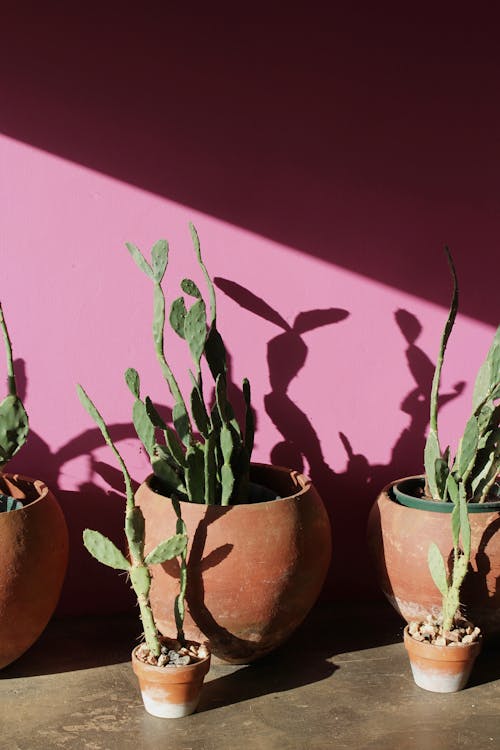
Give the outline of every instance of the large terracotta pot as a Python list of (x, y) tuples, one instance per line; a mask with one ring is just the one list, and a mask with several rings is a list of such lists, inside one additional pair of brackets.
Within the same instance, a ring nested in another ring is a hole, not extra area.
[[(423, 619), (428, 613), (437, 614), (441, 606), (441, 596), (432, 579), (427, 565), (427, 554), (430, 543), (435, 541), (448, 564), (452, 563), (451, 504), (432, 503), (436, 510), (406, 507), (395, 500), (393, 486), (418, 478), (409, 477), (388, 485), (383, 489), (371, 511), (368, 523), (368, 543), (380, 585), (386, 597), (407, 622)], [(495, 503), (492, 508), (490, 504), (470, 506), (469, 515), (471, 530), (471, 560), (468, 573), (463, 585), (460, 598), (464, 608), (464, 614), (487, 634), (500, 633), (500, 507)]]
[(66, 570), (68, 557), (68, 532), (62, 512), (53, 495), (43, 482), (19, 475), (1, 475), (10, 495), (24, 501), (24, 507), (18, 510), (0, 513), (0, 668), (4, 667), (22, 655), (37, 639), (47, 624), (57, 605)]
[[(282, 499), (259, 503), (221, 506), (182, 502), (181, 507), (189, 538), (188, 555), (188, 580), (185, 634), (191, 640), (207, 643), (215, 656), (234, 663), (246, 663), (266, 654), (282, 643), (302, 621), (315, 602), (321, 590), (331, 558), (331, 537), (329, 520), (321, 499), (310, 481), (304, 475), (279, 467), (253, 465), (251, 480), (276, 491)], [(176, 517), (169, 499), (152, 491), (149, 477), (138, 489), (136, 499), (146, 517), (146, 552), (175, 532)], [(174, 634), (173, 602), (178, 590), (178, 565), (176, 560), (152, 567), (151, 601), (155, 618), (161, 632), (168, 636)]]

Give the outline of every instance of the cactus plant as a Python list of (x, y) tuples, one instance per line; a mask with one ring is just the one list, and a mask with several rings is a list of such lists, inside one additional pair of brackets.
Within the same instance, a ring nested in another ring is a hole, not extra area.
[(126, 498), (125, 515), (125, 530), (128, 546), (129, 555), (128, 559), (114, 543), (98, 531), (87, 529), (83, 532), (84, 545), (92, 556), (102, 563), (110, 567), (127, 572), (137, 598), (147, 649), (156, 658), (160, 656), (161, 643), (149, 601), (149, 594), (151, 583), (151, 575), (148, 565), (159, 564), (176, 557), (180, 558), (180, 590), (174, 604), (178, 640), (183, 644), (184, 638), (183, 630), (184, 602), (186, 587), (186, 554), (187, 537), (178, 502), (174, 498), (173, 503), (177, 518), (176, 534), (159, 544), (145, 556), (144, 551), (144, 518), (141, 510), (135, 503), (131, 478), (124, 461), (110, 436), (102, 416), (82, 387), (78, 384), (77, 389), (81, 403), (98, 426), (106, 442), (113, 452), (121, 469), (124, 481)]
[[(194, 226), (189, 224), (196, 257), (208, 287), (209, 299), (207, 320), (207, 305), (197, 285), (189, 278), (182, 279), (181, 288), (185, 295), (175, 299), (170, 307), (169, 320), (172, 330), (187, 343), (193, 363), (193, 369), (189, 371), (191, 388), (187, 404), (165, 354), (164, 343), (166, 320), (166, 302), (162, 284), (168, 263), (169, 246), (164, 239), (153, 245), (149, 262), (135, 245), (127, 243), (127, 249), (137, 265), (153, 283), (154, 310), (153, 319), (153, 338), (157, 359), (173, 399), (173, 429), (164, 422), (149, 397), (142, 398), (139, 373), (131, 367), (125, 372), (125, 380), (134, 398), (133, 415), (134, 426), (151, 460), (153, 471), (164, 494), (179, 493), (190, 501), (226, 505), (247, 501), (250, 464), (254, 438), (254, 422), (250, 399), (250, 386), (247, 378), (243, 382), (243, 393), (246, 409), (244, 430), (240, 427), (227, 396), (227, 376), (226, 349), (217, 327), (217, 317), (215, 289), (202, 258), (198, 234)], [(207, 363), (214, 384), (215, 400), (210, 406), (205, 396), (203, 360)], [(163, 432), (163, 442), (157, 443), (157, 432)]]
[(468, 569), (471, 549), (471, 531), (467, 508), (465, 484), (461, 480), (458, 485), (453, 480), (450, 485), (454, 506), (451, 516), (451, 522), (453, 545), (453, 560), (452, 573), (448, 575), (446, 565), (440, 550), (434, 542), (429, 546), (428, 555), (428, 565), (433, 580), (442, 596), (442, 617), (441, 630), (445, 633), (450, 631), (459, 613), (460, 601), (460, 590)]
[[(8, 394), (0, 404), (0, 472), (4, 470), (6, 464), (19, 450), (25, 444), (29, 430), (29, 425), (27, 413), (17, 391), (16, 381), (13, 362), (12, 346), (1, 304), (0, 305), (0, 326), (3, 336), (6, 355), (7, 366)], [(22, 508), (22, 503), (6, 494), (0, 494), (0, 512), (6, 512)]]
[(500, 397), (500, 326), (496, 332), (492, 344), (476, 378), (472, 402), (472, 412), (459, 443), (454, 460), (450, 459), (450, 448), (441, 449), (438, 434), (438, 400), (440, 379), (446, 347), (454, 324), (458, 306), (458, 286), (456, 270), (449, 249), (445, 247), (453, 280), (453, 293), (449, 314), (443, 331), (432, 385), (430, 407), (430, 429), (425, 447), (424, 456), (426, 479), (425, 495), (439, 502), (455, 501), (463, 490), (467, 502), (482, 503), (500, 496), (500, 490), (497, 480), (500, 469), (500, 405), (495, 403)]

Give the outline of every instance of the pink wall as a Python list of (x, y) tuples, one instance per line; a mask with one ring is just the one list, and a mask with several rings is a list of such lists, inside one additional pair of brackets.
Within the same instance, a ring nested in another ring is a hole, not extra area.
[[(70, 525), (73, 557), (60, 609), (70, 612), (120, 608), (129, 601), (121, 579), (95, 566), (80, 547), (81, 529), (91, 524), (120, 539), (121, 505), (117, 472), (107, 467), (110, 456), (75, 395), (75, 382), (82, 382), (106, 416), (138, 482), (148, 471), (130, 426), (130, 397), (121, 377), (127, 366), (137, 366), (153, 399), (170, 403), (158, 373), (150, 340), (151, 288), (123, 248), (126, 240), (148, 249), (160, 236), (171, 243), (170, 294), (175, 295), (181, 275), (198, 275), (186, 223), (193, 219), (199, 231), (208, 269), (218, 279), (220, 327), (231, 352), (233, 382), (250, 377), (258, 422), (254, 459), (303, 466), (317, 483), (333, 521), (334, 559), (326, 597), (373, 596), (374, 584), (365, 570), (364, 527), (369, 508), (380, 486), (391, 479), (420, 469), (428, 406), (425, 399), (451, 288), (441, 245), (448, 241), (454, 250), (462, 288), (461, 314), (449, 348), (442, 393), (453, 395), (442, 412), (442, 439), (451, 441), (466, 419), (474, 375), (498, 321), (496, 266), (499, 233), (498, 104), (493, 87), (499, 60), (488, 41), (488, 24), (469, 18), (435, 19), (431, 31), (424, 20), (332, 13), (328, 19), (292, 11), (285, 18), (206, 17), (188, 27), (188, 17), (112, 16), (110, 11), (75, 19), (42, 10), (23, 19), (19, 10), (5, 20), (11, 39), (2, 48), (0, 179), (2, 285), (0, 291), (17, 356), (26, 362), (27, 397), (33, 435), (12, 467), (44, 478), (56, 490)], [(167, 348), (176, 356), (179, 342), (171, 338)]]

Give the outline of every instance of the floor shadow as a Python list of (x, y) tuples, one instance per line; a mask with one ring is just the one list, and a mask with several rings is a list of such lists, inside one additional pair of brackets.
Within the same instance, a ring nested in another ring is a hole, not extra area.
[(325, 604), (315, 607), (289, 639), (271, 654), (255, 662), (205, 683), (199, 711), (208, 710), (270, 694), (279, 693), (326, 679), (343, 666), (335, 661), (336, 655), (362, 651), (402, 642), (402, 624), (400, 618), (386, 602), (356, 604), (351, 601), (347, 603)]
[(139, 642), (142, 631), (138, 614), (134, 612), (126, 614), (53, 618), (41, 636), (29, 650), (14, 662), (0, 671), (0, 679), (12, 679), (88, 669), (126, 662), (130, 660), (132, 648)]
[(271, 657), (258, 663), (242, 667), (235, 672), (218, 677), (205, 683), (197, 712), (202, 712), (250, 700), (265, 695), (287, 691), (305, 685), (314, 683), (327, 678), (335, 672), (338, 668), (335, 664), (311, 658), (308, 654), (303, 654), (301, 659), (288, 660), (288, 664), (277, 663)]
[(475, 663), (467, 687), (470, 688), (485, 684), (498, 682), (500, 673), (500, 639), (488, 640), (484, 646)]

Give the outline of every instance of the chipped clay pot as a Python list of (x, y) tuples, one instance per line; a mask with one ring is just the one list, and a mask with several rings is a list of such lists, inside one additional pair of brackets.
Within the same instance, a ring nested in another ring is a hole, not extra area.
[[(310, 481), (303, 475), (285, 468), (254, 464), (252, 468), (251, 480), (271, 489), (282, 498), (265, 502), (226, 506), (181, 502), (182, 514), (189, 538), (185, 630), (186, 638), (208, 644), (213, 655), (234, 663), (248, 663), (270, 652), (284, 641), (302, 621), (317, 599), (322, 587), (331, 558), (331, 536), (329, 520), (321, 499)], [(176, 517), (169, 499), (151, 490), (150, 477), (137, 489), (136, 500), (146, 519), (146, 553), (158, 543), (175, 532)], [(171, 603), (178, 589), (178, 566), (175, 560), (152, 567), (153, 578), (150, 599), (156, 623), (163, 634), (173, 632), (175, 628)]]
[(137, 658), (136, 653), (138, 646), (132, 651), (132, 666), (138, 680), (145, 709), (151, 715), (161, 718), (180, 718), (192, 714), (198, 706), (204, 679), (210, 667), (210, 654), (205, 658), (197, 662), (185, 666), (165, 667), (160, 667), (147, 664)]
[(480, 640), (469, 644), (459, 644), (452, 646), (437, 646), (425, 641), (417, 641), (410, 635), (406, 626), (404, 630), (404, 644), (408, 654), (414, 680), (418, 686), (428, 691), (441, 693), (456, 692), (464, 688), (468, 681), (476, 658), (480, 652), (482, 644)]
[(3, 474), (2, 478), (6, 484), (10, 495), (25, 502), (24, 507), (0, 514), (0, 668), (5, 667), (24, 653), (37, 639), (45, 628), (57, 605), (66, 570), (68, 557), (68, 533), (63, 514), (53, 495), (44, 483), (21, 475)]
[[(423, 482), (423, 477), (417, 475), (385, 486), (371, 510), (368, 525), (368, 543), (380, 586), (386, 597), (407, 622), (424, 619), (429, 614), (437, 615), (441, 606), (441, 596), (432, 579), (427, 564), (427, 554), (430, 542), (436, 542), (445, 560), (449, 560), (453, 548), (449, 513), (453, 507), (451, 503), (439, 503), (411, 498), (413, 507), (408, 507), (396, 499), (395, 484), (409, 491)], [(469, 517), (471, 528), (471, 549), (470, 566), (461, 591), (461, 599), (466, 617), (479, 626), (485, 635), (500, 634), (500, 514), (500, 503), (469, 504)]]

